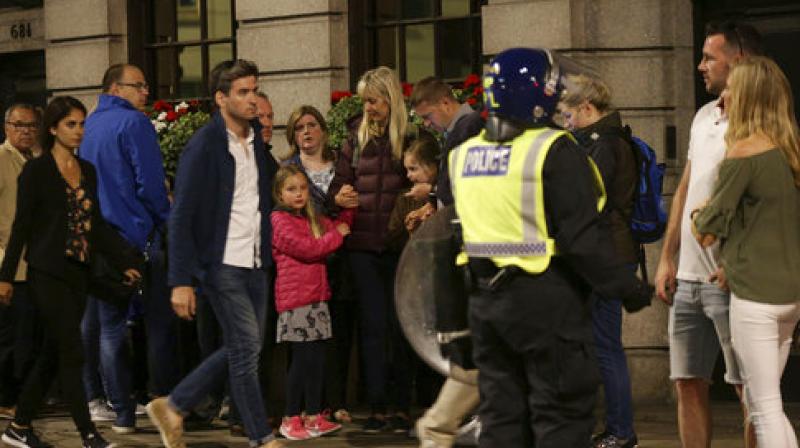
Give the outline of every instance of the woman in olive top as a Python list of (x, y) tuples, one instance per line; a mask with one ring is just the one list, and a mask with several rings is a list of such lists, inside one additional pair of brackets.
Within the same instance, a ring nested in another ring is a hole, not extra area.
[(783, 411), (779, 381), (789, 353), (794, 328), (800, 318), (800, 139), (794, 116), (792, 95), (788, 80), (775, 63), (766, 58), (753, 57), (737, 65), (729, 75), (726, 105), (729, 116), (729, 127), (725, 138), (728, 146), (726, 158), (721, 164), (713, 195), (705, 207), (693, 213), (697, 240), (705, 247), (720, 239), (722, 269), (731, 292), (730, 315), (733, 347), (739, 359), (745, 385), (745, 401), (756, 429), (759, 447), (777, 448), (798, 446), (794, 431)]

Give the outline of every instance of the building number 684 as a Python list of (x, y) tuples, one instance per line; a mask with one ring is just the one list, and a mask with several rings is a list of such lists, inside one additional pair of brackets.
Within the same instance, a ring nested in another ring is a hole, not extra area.
[(10, 35), (12, 39), (23, 39), (32, 37), (32, 27), (30, 22), (24, 23), (13, 24), (10, 28)]

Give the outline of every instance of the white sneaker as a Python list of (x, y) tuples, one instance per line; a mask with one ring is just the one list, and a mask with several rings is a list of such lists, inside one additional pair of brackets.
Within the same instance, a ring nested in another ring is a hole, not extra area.
[(116, 433), (117, 434), (132, 434), (136, 432), (136, 427), (134, 426), (122, 426), (112, 425), (111, 427), (112, 431)]
[(146, 415), (146, 409), (144, 405), (138, 403), (136, 404), (135, 415), (140, 416)]
[(116, 421), (116, 414), (107, 404), (104, 400), (100, 399), (94, 399), (88, 403), (89, 410), (91, 419), (93, 422), (97, 422)]

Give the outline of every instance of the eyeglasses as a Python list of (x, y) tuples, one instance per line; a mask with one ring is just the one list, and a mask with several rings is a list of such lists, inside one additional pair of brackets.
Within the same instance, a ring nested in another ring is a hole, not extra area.
[(140, 82), (134, 83), (128, 83), (118, 82), (115, 84), (117, 84), (121, 86), (125, 86), (134, 88), (138, 90), (149, 90), (149, 84)]
[(313, 130), (319, 127), (319, 124), (315, 122), (308, 122), (304, 124), (296, 124), (294, 127), (294, 131), (297, 132), (303, 132), (307, 130), (305, 129), (312, 130)]
[(26, 130), (35, 131), (38, 127), (38, 123), (28, 122), (13, 122), (7, 121), (6, 123), (13, 127), (18, 131)]

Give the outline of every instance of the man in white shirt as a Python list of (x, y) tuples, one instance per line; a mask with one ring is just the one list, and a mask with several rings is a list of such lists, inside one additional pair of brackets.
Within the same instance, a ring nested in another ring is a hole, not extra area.
[(169, 223), (169, 284), (172, 288), (172, 307), (180, 318), (192, 319), (196, 308), (195, 285), (201, 285), (223, 330), (223, 345), (175, 387), (169, 396), (154, 400), (147, 406), (148, 414), (157, 427), (167, 448), (185, 448), (182, 438), (183, 415), (194, 408), (210, 393), (230, 378), (230, 393), (238, 409), (251, 447), (276, 448), (283, 445), (274, 438), (268, 424), (258, 378), (259, 355), (263, 341), (267, 302), (270, 298), (268, 286), (268, 268), (272, 263), (270, 213), (272, 207), (271, 184), (278, 165), (266, 153), (256, 116), (257, 81), (258, 69), (251, 61), (237, 60), (220, 63), (211, 73), (211, 93), (219, 110), (206, 125), (193, 136), (182, 153), (176, 178), (175, 201)]
[[(727, 123), (722, 102), (719, 97), (703, 106), (696, 114), (692, 126), (687, 162), (680, 182), (674, 194), (669, 221), (655, 280), (657, 296), (671, 307), (669, 318), (670, 354), (670, 378), (675, 382), (678, 400), (678, 420), (681, 443), (684, 448), (709, 447), (711, 440), (711, 414), (709, 404), (709, 387), (718, 352), (722, 349), (726, 366), (725, 381), (734, 385), (741, 398), (743, 384), (732, 347), (728, 313), (729, 293), (724, 281), (724, 274), (718, 268), (718, 247), (703, 249), (692, 236), (690, 215), (692, 210), (699, 208), (710, 197), (720, 162), (724, 157), (726, 149), (724, 139)], [(746, 55), (760, 54), (760, 36), (755, 29), (748, 25), (725, 22), (720, 24), (710, 24), (707, 28), (699, 70), (703, 77), (706, 89), (711, 94), (722, 95), (731, 65)], [(746, 437), (754, 441), (754, 436), (750, 430), (746, 430)], [(678, 270), (673, 259), (679, 251)]]

